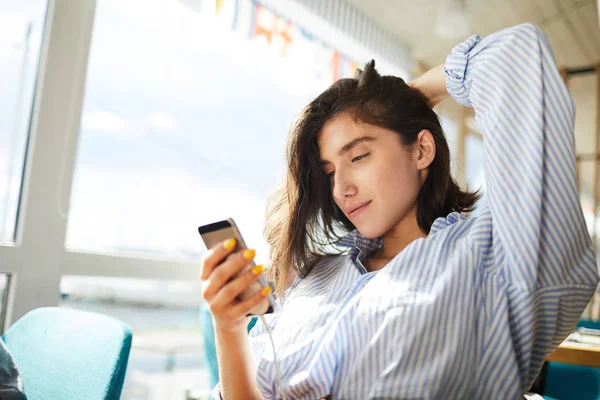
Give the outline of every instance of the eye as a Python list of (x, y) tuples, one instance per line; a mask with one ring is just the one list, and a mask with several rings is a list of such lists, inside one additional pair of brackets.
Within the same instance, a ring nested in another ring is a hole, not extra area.
[(330, 171), (332, 172), (327, 173), (328, 178), (332, 179), (334, 177), (335, 173), (335, 171)]
[(364, 154), (353, 158), (352, 161), (353, 162), (359, 161), (365, 158), (370, 155), (370, 153), (366, 153)]

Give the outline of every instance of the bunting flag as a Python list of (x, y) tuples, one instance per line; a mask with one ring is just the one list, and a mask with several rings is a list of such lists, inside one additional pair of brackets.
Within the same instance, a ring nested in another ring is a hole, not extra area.
[(224, 4), (227, 0), (215, 0), (216, 2), (216, 14), (218, 15), (221, 11)]
[(251, 0), (214, 0), (216, 14), (224, 23), (229, 24), (234, 31), (247, 35), (248, 39), (262, 42), (272, 52), (282, 59), (301, 65), (304, 73), (311, 74), (326, 85), (341, 78), (354, 77), (359, 63), (347, 54), (327, 43), (321, 38), (308, 31), (306, 27), (300, 26), (279, 13), (270, 2)]
[(264, 40), (270, 48), (282, 58), (286, 58), (294, 45), (298, 44), (297, 48), (301, 48), (304, 56), (310, 58), (314, 64), (313, 71), (319, 79), (333, 82), (344, 77), (353, 77), (355, 72), (357, 63), (317, 39), (304, 30), (299, 28), (293, 24), (257, 2), (253, 2), (253, 7), (250, 38)]
[(275, 47), (281, 57), (285, 57), (287, 53), (289, 46), (293, 43), (295, 34), (295, 28), (288, 22), (282, 19), (274, 13), (258, 4), (256, 4), (254, 13), (253, 14), (254, 22), (250, 25), (254, 27), (251, 37), (258, 37), (262, 36), (266, 38), (267, 42), (271, 47)]

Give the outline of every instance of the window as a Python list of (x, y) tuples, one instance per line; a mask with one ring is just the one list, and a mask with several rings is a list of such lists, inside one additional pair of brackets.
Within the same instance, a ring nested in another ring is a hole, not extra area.
[(590, 235), (596, 240), (596, 248), (599, 249), (598, 233), (600, 232), (600, 224), (597, 211), (598, 193), (597, 187), (600, 183), (597, 176), (598, 172), (598, 149), (594, 149), (595, 143), (595, 117), (594, 113), (598, 107), (595, 100), (595, 91), (589, 89), (597, 86), (595, 74), (569, 76), (568, 86), (576, 105), (575, 124), (575, 143), (577, 158), (578, 183), (581, 202)]
[(481, 199), (477, 202), (477, 208), (472, 214), (473, 216), (477, 216), (486, 204), (485, 189), (485, 181), (483, 157), (483, 140), (480, 133), (475, 132), (469, 132), (466, 137), (465, 142), (465, 166), (468, 191), (479, 191), (482, 195)]
[(202, 252), (202, 246), (196, 230), (199, 225), (230, 217), (236, 220), (248, 244), (258, 249), (258, 258), (266, 261), (267, 251), (262, 235), (266, 203), (269, 194), (281, 179), (286, 137), (291, 122), (300, 109), (338, 77), (353, 76), (357, 64), (251, 0), (220, 2), (102, 0), (98, 2), (91, 51), (66, 243), (68, 249), (107, 253), (142, 253), (159, 256), (194, 258)]
[(458, 134), (459, 134), (457, 125), (453, 119), (447, 115), (444, 114), (442, 109), (442, 113), (438, 112), (438, 116), (442, 127), (445, 138), (446, 138), (451, 155), (451, 172), (453, 177), (456, 177), (456, 169), (458, 166), (456, 163), (457, 161), (455, 157), (458, 145)]
[(479, 190), (484, 184), (483, 157), (483, 146), (482, 139), (478, 133), (474, 133), (470, 132), (466, 137), (465, 143), (466, 147), (466, 167), (468, 190)]
[(0, 273), (0, 333), (4, 333), (5, 329), (5, 324), (7, 311), (9, 292), (10, 288), (11, 276), (10, 274)]
[(0, 242), (14, 242), (18, 214), (25, 156), (28, 138), (29, 126), (46, 11), (46, 0), (32, 0), (17, 2), (5, 0), (0, 0), (0, 74), (2, 85), (0, 92)]

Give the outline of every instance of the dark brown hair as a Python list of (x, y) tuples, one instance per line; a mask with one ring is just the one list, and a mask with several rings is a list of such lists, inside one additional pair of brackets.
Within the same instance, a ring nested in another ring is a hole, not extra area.
[(402, 145), (409, 146), (415, 142), (419, 133), (424, 129), (432, 133), (436, 147), (436, 154), (417, 199), (417, 220), (420, 228), (427, 234), (436, 218), (446, 216), (453, 211), (464, 212), (472, 211), (480, 194), (461, 191), (450, 173), (450, 152), (438, 118), (422, 94), (408, 86), (403, 79), (392, 76), (382, 76), (375, 70), (375, 61), (370, 61), (358, 79), (339, 79), (301, 111), (293, 125), (288, 138), (286, 176), (282, 185), (270, 200), (267, 212), (265, 235), (269, 244), (272, 263), (269, 278), (275, 285), (276, 293), (281, 296), (296, 274), (304, 278), (322, 256), (337, 254), (331, 248), (340, 238), (340, 234), (356, 229), (333, 201), (329, 179), (322, 170), (317, 138), (326, 123), (341, 113), (349, 113), (358, 121), (384, 128), (398, 133)]

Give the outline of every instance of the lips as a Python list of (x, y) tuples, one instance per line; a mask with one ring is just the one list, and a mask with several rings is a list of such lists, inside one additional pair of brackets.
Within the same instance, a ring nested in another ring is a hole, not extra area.
[(345, 208), (345, 211), (348, 217), (349, 218), (353, 218), (351, 217), (355, 216), (364, 209), (367, 205), (371, 203), (371, 200), (353, 205), (350, 206)]

